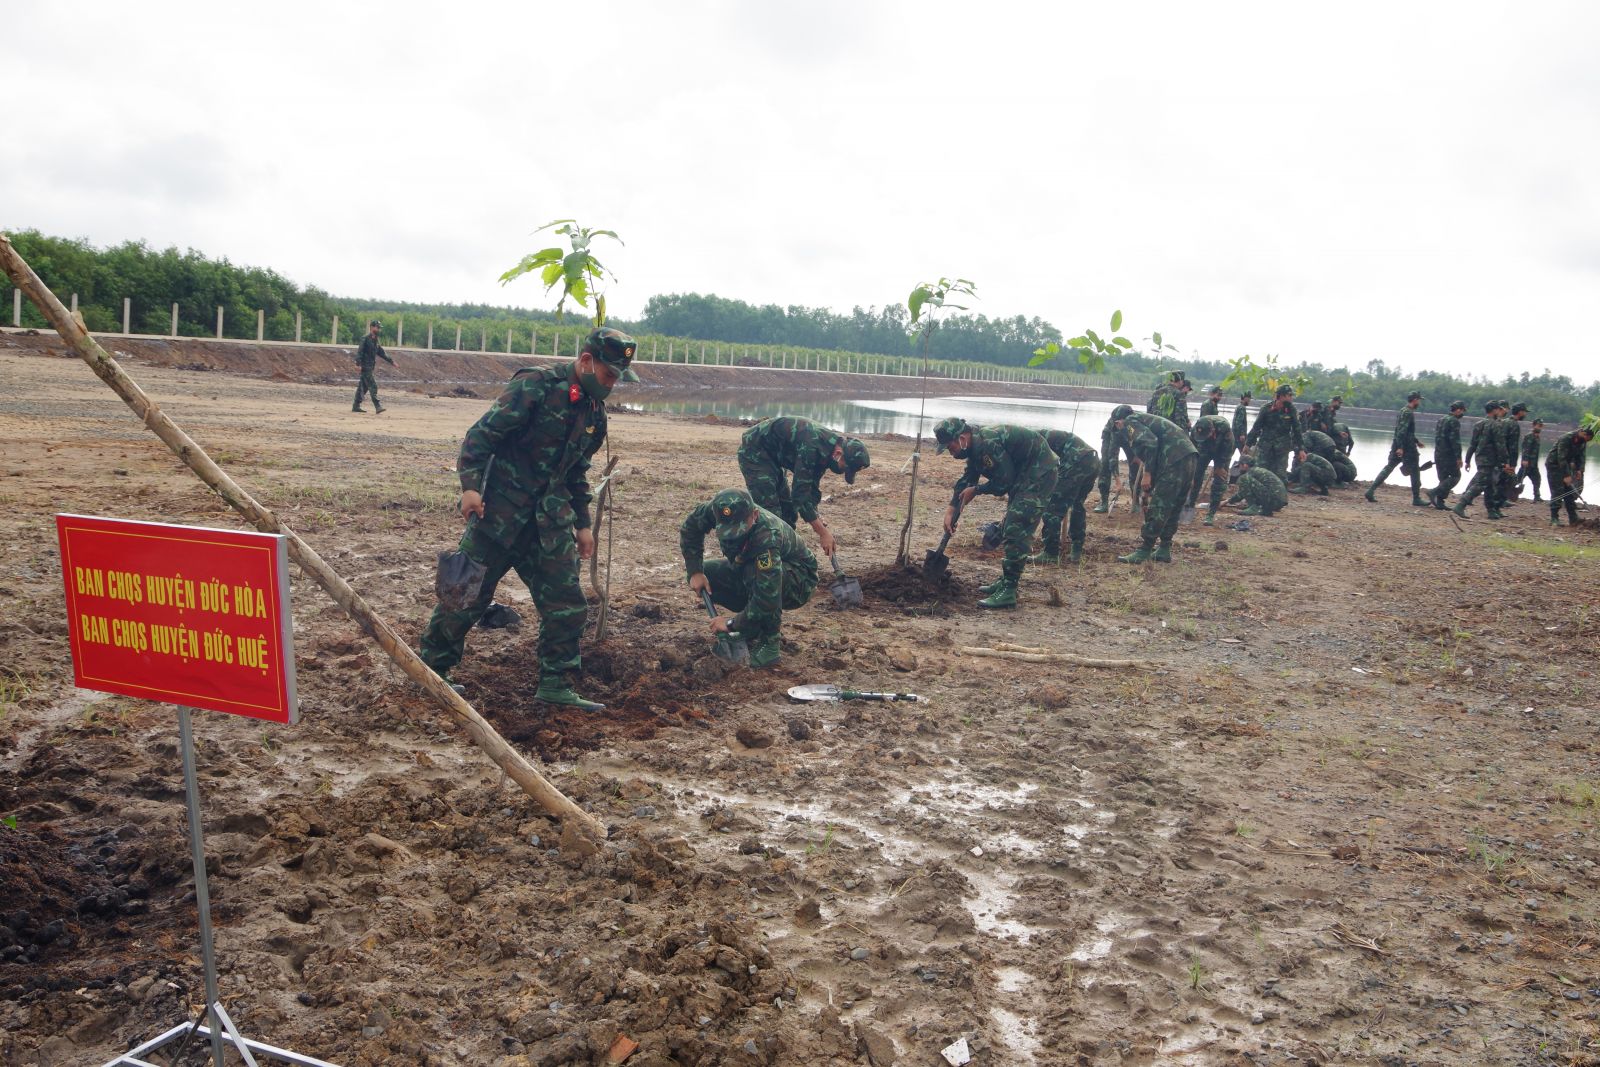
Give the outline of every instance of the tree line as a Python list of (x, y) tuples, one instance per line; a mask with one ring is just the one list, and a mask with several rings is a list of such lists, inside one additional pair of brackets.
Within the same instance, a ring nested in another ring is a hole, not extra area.
[[(224, 308), (225, 336), (254, 338), (258, 309), (264, 312), (266, 339), (293, 341), (298, 312), (304, 341), (331, 340), (334, 316), (339, 320), (337, 343), (357, 344), (369, 317), (383, 320), (388, 339), (403, 316), (409, 344), (420, 346), (431, 323), (435, 348), (452, 348), (459, 328), (463, 347), (502, 347), (508, 330), (525, 338), (528, 330), (557, 326), (553, 312), (484, 304), (428, 304), (334, 296), (315, 286), (300, 286), (275, 271), (210, 258), (195, 250), (153, 249), (140, 240), (100, 249), (86, 242), (22, 230), (9, 235), (16, 249), (63, 299), (76, 292), (87, 328), (100, 333), (122, 330), (122, 299), (132, 298), (131, 332), (164, 335), (171, 329), (171, 305), (177, 302), (179, 336), (214, 337), (217, 306)], [(902, 303), (854, 308), (848, 313), (801, 306), (756, 305), (729, 298), (691, 293), (652, 296), (639, 320), (611, 319), (612, 324), (634, 332), (732, 345), (775, 345), (815, 351), (904, 357), (915, 354), (907, 309)], [(1500, 398), (1528, 403), (1535, 417), (1575, 424), (1585, 411), (1600, 410), (1600, 381), (1580, 385), (1566, 375), (1525, 371), (1499, 379), (1463, 378), (1431, 370), (1410, 374), (1375, 359), (1360, 369), (1284, 364), (1285, 370), (1310, 376), (1302, 402), (1342, 395), (1349, 406), (1398, 409), (1412, 389), (1424, 393), (1423, 410), (1443, 413), (1457, 399), (1478, 415), (1485, 400)], [(931, 337), (929, 355), (936, 359), (1021, 368), (1044, 343), (1062, 341), (1062, 331), (1040, 318), (954, 314), (943, 320)], [(1225, 362), (1135, 351), (1107, 358), (1104, 376), (1108, 384), (1144, 379), (1155, 385), (1167, 370), (1182, 367), (1196, 387), (1225, 379), (1231, 367)], [(42, 316), (24, 302), (24, 325), (44, 328)], [(1063, 371), (1076, 368), (1069, 348), (1055, 366)], [(565, 330), (582, 324), (569, 316)]]

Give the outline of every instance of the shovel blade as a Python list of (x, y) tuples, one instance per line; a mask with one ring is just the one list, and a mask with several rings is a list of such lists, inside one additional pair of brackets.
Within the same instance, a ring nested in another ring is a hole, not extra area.
[(1197, 516), (1197, 508), (1193, 505), (1185, 505), (1180, 513), (1180, 523), (1187, 524), (1193, 522)]
[(715, 642), (713, 648), (713, 654), (718, 658), (735, 665), (746, 665), (749, 660), (748, 644), (744, 639), (721, 634)]
[(841, 577), (829, 586), (829, 591), (836, 605), (841, 608), (857, 607), (863, 603), (863, 592), (859, 581), (850, 577)]
[(931, 550), (926, 554), (923, 570), (925, 578), (937, 580), (945, 577), (949, 566), (949, 558), (942, 552)]

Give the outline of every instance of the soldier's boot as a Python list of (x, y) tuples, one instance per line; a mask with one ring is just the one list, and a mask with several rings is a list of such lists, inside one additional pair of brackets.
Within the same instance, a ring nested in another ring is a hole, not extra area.
[(1417, 507), (1424, 507), (1429, 506), (1428, 502), (1422, 498), (1420, 491), (1414, 491), (1412, 503), (1412, 506)]
[(1069, 563), (1074, 564), (1081, 564), (1083, 553), (1083, 543), (1080, 541), (1071, 543), (1069, 559)]
[(1439, 490), (1436, 488), (1428, 491), (1428, 496), (1431, 506), (1439, 510), (1447, 510), (1446, 506), (1441, 499)]
[(1364, 494), (1365, 499), (1369, 502), (1376, 502), (1375, 491), (1377, 485), (1372, 485)]
[(1461, 500), (1450, 510), (1456, 515), (1463, 518), (1467, 517), (1465, 500)]
[(1003, 577), (991, 587), (988, 597), (978, 602), (978, 606), (989, 609), (1014, 608), (1018, 603), (1017, 590), (1017, 580)]
[(1171, 546), (1171, 541), (1162, 541), (1158, 546), (1150, 557), (1153, 562), (1168, 563), (1172, 563)]
[(582, 697), (560, 676), (542, 676), (534, 698), (547, 703), (570, 707), (583, 711), (597, 711), (605, 709), (605, 704), (588, 700)]
[(1109, 512), (1109, 500), (1106, 494), (1101, 494), (1099, 502), (1092, 510), (1092, 513), (1099, 514), (1105, 514)]
[(354, 413), (365, 413), (365, 408), (359, 405), (354, 405), (351, 410)]
[(1558, 527), (1561, 525), (1559, 517), (1560, 516), (1552, 515), (1550, 519), (1550, 525), (1553, 527)]
[(1215, 509), (1210, 509), (1202, 520), (1202, 524), (1209, 527), (1214, 526), (1216, 513)]
[(753, 669), (759, 669), (771, 666), (779, 662), (781, 655), (781, 642), (778, 634), (773, 634), (750, 643), (749, 666)]
[(995, 591), (1005, 579), (998, 579), (994, 582), (978, 586), (977, 591), (981, 594), (988, 595)]
[(1241, 510), (1240, 514), (1243, 516), (1253, 516), (1262, 515), (1263, 513), (1260, 509), (1252, 505)]
[(466, 694), (466, 687), (462, 684), (451, 679), (448, 672), (439, 675), (442, 681), (458, 695), (465, 698)]
[(375, 413), (382, 414), (386, 409), (381, 403), (374, 401), (375, 407)]
[(1131, 564), (1141, 564), (1150, 560), (1154, 553), (1154, 542), (1147, 542), (1131, 553), (1117, 557), (1119, 562)]
[(1044, 564), (1056, 565), (1060, 563), (1059, 548), (1053, 550), (1047, 547), (1039, 552), (1028, 557), (1028, 562), (1035, 565)]
[(1487, 518), (1498, 521), (1504, 517), (1503, 512), (1497, 509), (1487, 509)]

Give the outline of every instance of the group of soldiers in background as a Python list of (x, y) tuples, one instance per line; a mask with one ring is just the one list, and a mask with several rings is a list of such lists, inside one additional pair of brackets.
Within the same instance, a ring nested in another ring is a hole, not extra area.
[[(1297, 412), (1292, 387), (1281, 384), (1247, 429), (1251, 393), (1243, 392), (1230, 420), (1220, 415), (1221, 389), (1211, 385), (1192, 426), (1186, 404), (1191, 385), (1180, 370), (1157, 389), (1143, 413), (1120, 404), (1104, 425), (1099, 451), (1071, 432), (943, 419), (933, 431), (940, 448), (964, 463), (942, 522), (951, 534), (963, 510), (980, 493), (1006, 497), (1001, 577), (982, 589), (984, 608), (1011, 608), (1027, 564), (1060, 564), (1064, 527), (1070, 564), (1083, 559), (1088, 493), (1099, 486), (1098, 514), (1110, 511), (1113, 484), (1120, 490), (1119, 456), (1128, 461), (1127, 482), (1142, 513), (1141, 546), (1117, 559), (1130, 564), (1172, 561), (1172, 541), (1186, 506), (1193, 509), (1210, 480), (1205, 525), (1212, 525), (1220, 505), (1245, 502), (1244, 515), (1270, 514), (1286, 505), (1289, 492), (1322, 492), (1355, 479), (1349, 429), (1339, 420), (1340, 398)], [(576, 360), (517, 372), (494, 405), (466, 432), (457, 465), (465, 530), (455, 553), (440, 553), (439, 601), (420, 639), (421, 658), (454, 688), (448, 672), (462, 659), (467, 634), (490, 607), (498, 581), (512, 569), (526, 583), (540, 614), (538, 700), (586, 710), (601, 709), (571, 687), (588, 607), (577, 580), (579, 563), (594, 553), (588, 468), (607, 435), (605, 400), (618, 380), (630, 380), (636, 342), (613, 328), (591, 331)], [(692, 592), (735, 613), (710, 617), (712, 632), (736, 631), (746, 639), (754, 668), (778, 662), (782, 614), (808, 602), (818, 583), (818, 561), (796, 532), (800, 519), (810, 524), (825, 555), (835, 554), (834, 534), (819, 514), (822, 477), (832, 471), (850, 483), (871, 461), (864, 443), (802, 417), (777, 417), (746, 430), (737, 453), (745, 488), (725, 488), (691, 509), (678, 528), (686, 581)], [(1538, 421), (1519, 450), (1519, 424), (1527, 409), (1493, 402), (1465, 456), (1479, 468), (1457, 512), (1481, 495), (1496, 518), (1513, 479), (1532, 477), (1537, 498)], [(1435, 459), (1441, 482), (1423, 502), (1413, 416), (1421, 397), (1413, 392), (1396, 424), (1393, 455), (1367, 496), (1398, 466), (1412, 478), (1414, 504), (1443, 507), (1461, 473), (1458, 403), (1436, 432)], [(1589, 430), (1563, 435), (1546, 458), (1553, 522), (1563, 501), (1573, 522)], [(704, 538), (715, 532), (724, 560), (704, 560)], [(1042, 549), (1032, 554), (1033, 535), (1043, 521)]]

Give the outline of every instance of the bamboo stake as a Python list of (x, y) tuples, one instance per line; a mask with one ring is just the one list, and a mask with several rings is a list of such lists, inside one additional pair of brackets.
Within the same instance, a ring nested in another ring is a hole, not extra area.
[(957, 647), (960, 653), (979, 657), (1008, 659), (1039, 663), (1050, 662), (1061, 662), (1088, 667), (1112, 669), (1131, 669), (1152, 672), (1156, 667), (1142, 661), (1134, 660), (1122, 660), (1082, 657), (1071, 654), (1042, 649), (1032, 649), (1025, 646), (1009, 646), (1002, 645), (993, 648), (985, 647), (963, 646)]
[[(596, 546), (589, 559), (589, 575), (591, 586), (599, 602), (599, 610), (595, 633), (596, 643), (605, 640), (608, 629), (610, 560), (610, 527), (606, 525), (605, 520), (611, 497), (611, 490), (614, 480), (613, 471), (619, 461), (619, 457), (612, 456), (608, 461), (602, 473), (602, 478), (595, 495), (593, 511), (594, 516), (592, 532), (596, 540)], [(606, 578), (603, 586), (598, 577), (599, 539), (602, 526), (606, 526), (607, 543), (607, 565)]]
[(369, 606), (310, 546), (253, 498), (207, 455), (204, 450), (159, 408), (68, 312), (58, 299), (13, 248), (7, 236), (0, 233), (0, 266), (87, 364), (198, 477), (260, 531), (284, 535), (291, 558), (383, 649), (402, 671), (462, 722), (473, 742), (547, 812), (578, 827), (599, 840), (606, 836), (601, 825), (552, 785), (467, 702), (432, 671)]

